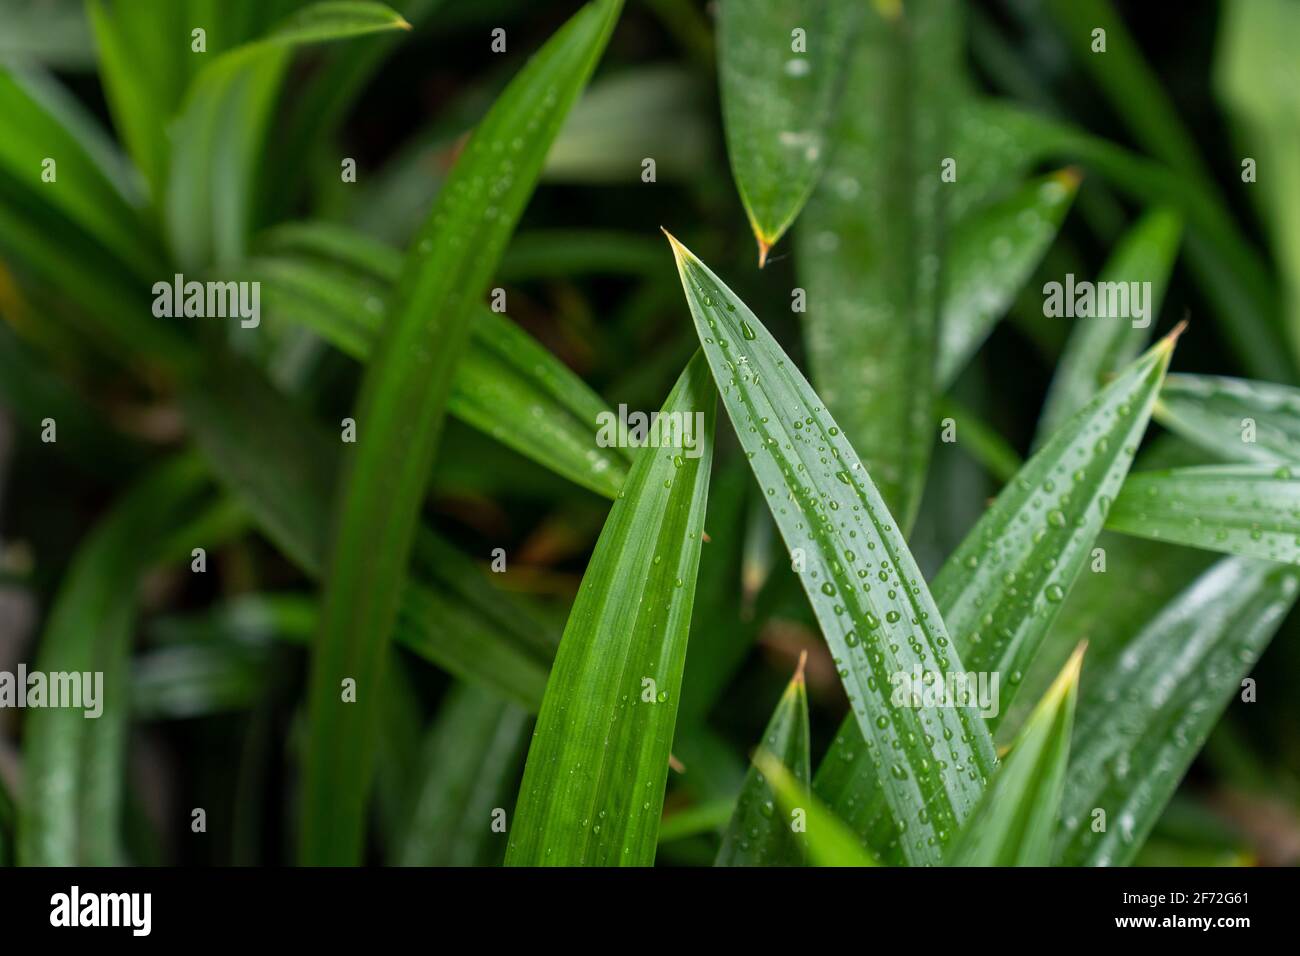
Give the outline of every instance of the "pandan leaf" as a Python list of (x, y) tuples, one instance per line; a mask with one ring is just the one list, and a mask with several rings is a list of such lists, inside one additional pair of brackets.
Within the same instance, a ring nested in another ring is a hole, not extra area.
[(647, 866), (654, 860), (699, 561), (714, 436), (716, 392), (704, 358), (697, 353), (666, 400), (658, 422), (690, 426), (694, 441), (652, 429), (658, 443), (638, 450), (627, 483), (610, 511), (574, 604), (547, 685), (510, 830), (507, 865)]
[(792, 826), (801, 825), (805, 829), (804, 838), (809, 862), (818, 867), (872, 867), (880, 865), (860, 844), (855, 834), (814, 796), (806, 787), (801, 785), (777, 759), (761, 749), (754, 757), (755, 765), (770, 782), (777, 796), (780, 808)]
[(1218, 376), (1178, 374), (1169, 376), (1155, 408), (1155, 417), (1164, 426), (1217, 458), (1234, 461), (1265, 463), (1300, 463), (1300, 389), (1274, 383)]

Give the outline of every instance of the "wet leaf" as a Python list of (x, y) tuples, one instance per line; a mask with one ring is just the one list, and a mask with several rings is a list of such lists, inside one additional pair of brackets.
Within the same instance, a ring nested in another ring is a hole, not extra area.
[(655, 431), (660, 444), (640, 447), (623, 491), (613, 505), (589, 563), (556, 656), (530, 749), (510, 834), (507, 865), (648, 866), (654, 859), (696, 582), (713, 450), (716, 392), (704, 358), (696, 354), (663, 405), (660, 424), (702, 423), (690, 448), (680, 432)]
[(1294, 602), (1299, 584), (1292, 568), (1244, 558), (1228, 558), (1215, 564), (1147, 623), (1106, 666), (1085, 671), (1061, 816), (1063, 825), (1055, 847), (1054, 864), (1123, 866), (1131, 862), (1202, 745)]
[(1223, 465), (1134, 473), (1128, 478), (1107, 519), (1107, 527), (1128, 534), (1221, 552), (1300, 564), (1300, 479), (1289, 466), (1255, 465)]
[(760, 265), (800, 212), (816, 184), (831, 148), (828, 132), (848, 62), (857, 21), (863, 5), (847, 0), (723, 0), (718, 11), (718, 71), (728, 152), (735, 180), (758, 244)]
[[(794, 866), (802, 864), (804, 853), (800, 836), (792, 831), (788, 817), (776, 811), (777, 796), (757, 766), (751, 766), (724, 834), (715, 866)], [(763, 734), (761, 749), (781, 763), (802, 792), (808, 792), (811, 781), (808, 706), (803, 670), (804, 662), (801, 657), (799, 668), (781, 698)]]
[(862, 735), (864, 769), (885, 797), (892, 818), (908, 827), (900, 849), (911, 863), (939, 862), (944, 844), (975, 804), (995, 763), (991, 740), (978, 711), (970, 707), (943, 708), (900, 706), (892, 701), (897, 675), (933, 681), (962, 668), (927, 586), (875, 485), (831, 414), (756, 316), (721, 280), (683, 246), (671, 240), (695, 326), (737, 436), (779, 528), (836, 664)]

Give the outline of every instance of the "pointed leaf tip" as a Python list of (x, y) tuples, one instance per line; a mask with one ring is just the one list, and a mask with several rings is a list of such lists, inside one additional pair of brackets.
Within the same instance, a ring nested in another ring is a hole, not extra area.
[(1089, 642), (1085, 640), (1078, 644), (1058, 676), (1047, 696), (1052, 697), (1058, 697), (1064, 694), (1070, 686), (1077, 684), (1081, 670), (1082, 662)]
[(1083, 173), (1080, 167), (1072, 165), (1059, 170), (1055, 175), (1058, 181), (1067, 188), (1072, 191), (1076, 191), (1080, 185), (1083, 179)]
[(1185, 332), (1189, 325), (1189, 319), (1185, 317), (1161, 340), (1160, 346), (1172, 352), (1172, 351), (1181, 335)]
[(792, 683), (799, 684), (804, 683), (805, 677), (805, 668), (808, 655), (808, 651), (805, 649), (800, 652), (800, 655), (795, 673), (792, 679)]
[(759, 269), (764, 268), (769, 253), (773, 245), (761, 237), (757, 237), (759, 251), (758, 264)]

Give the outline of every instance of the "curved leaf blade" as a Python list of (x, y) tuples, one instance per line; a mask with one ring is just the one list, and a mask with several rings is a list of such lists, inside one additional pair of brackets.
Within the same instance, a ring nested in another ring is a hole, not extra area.
[(1154, 413), (1160, 423), (1183, 438), (1219, 458), (1232, 461), (1267, 463), (1300, 463), (1300, 388), (1266, 382), (1217, 376), (1178, 374), (1167, 379)]
[(485, 690), (461, 685), (450, 690), (424, 743), (421, 764), (400, 845), (391, 849), (395, 863), (405, 866), (478, 866), (499, 864), (506, 850), (504, 835), (493, 828), (493, 809), (506, 806), (518, 780), (530, 722), (527, 712)]
[(23, 741), (24, 773), (17, 842), (18, 863), (25, 866), (120, 865), (121, 790), (129, 700), (129, 650), (135, 622), (137, 593), (143, 576), (156, 559), (156, 548), (206, 486), (199, 460), (185, 456), (165, 463), (132, 488), (82, 543), (62, 583), (39, 646), (34, 671), (103, 675), (102, 686), (82, 689), (98, 697), (99, 716), (89, 720), (85, 714), (97, 708), (83, 695), (84, 709), (62, 707), (33, 709), (27, 720)]
[(1057, 235), (1078, 191), (1080, 178), (1076, 170), (1066, 169), (1031, 181), (1000, 202), (972, 211), (955, 226), (950, 242), (940, 324), (937, 379), (940, 389), (948, 389), (1000, 320)]
[(261, 39), (220, 54), (197, 74), (179, 111), (172, 134), (163, 207), (167, 235), (175, 258), (182, 269), (197, 269), (213, 262), (230, 263), (244, 256), (254, 207), (256, 183), (254, 177), (277, 94), (294, 47), (410, 27), (397, 13), (382, 4), (355, 0), (325, 0), (298, 11)]
[[(470, 340), (463, 360), (454, 371), (447, 409), (452, 415), (569, 480), (611, 499), (626, 480), (628, 460), (622, 449), (596, 444), (600, 416), (613, 414), (603, 400), (559, 359), (507, 318), (483, 306), (475, 306)], [(382, 287), (341, 273), (325, 263), (303, 258), (273, 257), (250, 259), (245, 269), (261, 283), (269, 305), (284, 317), (308, 327), (344, 353), (362, 362), (369, 362), (386, 321)]]
[(1076, 318), (1069, 340), (1058, 364), (1041, 415), (1035, 440), (1036, 447), (1049, 439), (1069, 416), (1085, 405), (1107, 380), (1135, 358), (1148, 338), (1150, 322), (1156, 317), (1178, 253), (1182, 230), (1181, 218), (1170, 209), (1157, 209), (1147, 214), (1124, 236), (1104, 267), (1098, 281), (1099, 291), (1109, 283), (1148, 283), (1150, 294), (1146, 301), (1146, 322), (1142, 326), (1123, 317)]
[(880, 865), (860, 844), (855, 834), (813, 795), (805, 786), (801, 785), (777, 759), (761, 749), (754, 757), (755, 766), (771, 782), (781, 808), (789, 819), (801, 814), (806, 826), (805, 840), (809, 862), (818, 867), (874, 867)]
[[(1054, 862), (1059, 865), (1124, 866), (1132, 861), (1202, 745), (1291, 607), (1300, 588), (1295, 569), (1245, 558), (1228, 558), (1216, 563), (1160, 612), (1104, 668), (1085, 670), (1076, 724), (1076, 746), (1070, 760)], [(1104, 810), (1105, 830), (1095, 832), (1096, 810)]]
[(736, 432), (788, 549), (806, 568), (799, 576), (838, 668), (864, 741), (865, 766), (887, 801), (891, 818), (907, 827), (901, 851), (911, 863), (939, 863), (945, 843), (974, 806), (996, 761), (987, 728), (975, 708), (899, 707), (892, 702), (894, 677), (901, 674), (939, 681), (962, 667), (926, 583), (874, 484), (821, 400), (749, 308), (695, 256), (670, 237), (695, 326)]
[(1107, 528), (1128, 534), (1216, 551), (1300, 565), (1300, 480), (1287, 465), (1223, 465), (1135, 473), (1128, 478), (1107, 519)]
[(640, 448), (625, 487), (609, 513), (573, 607), (551, 673), (527, 761), (506, 858), (507, 865), (582, 865), (647, 866), (654, 858), (696, 583), (713, 447), (717, 395), (704, 358), (697, 353), (664, 403), (661, 424), (688, 417), (703, 424), (694, 450), (668, 446), (667, 432), (659, 432), (662, 444)]
[(831, 147), (828, 135), (837, 94), (846, 70), (859, 5), (847, 0), (723, 0), (717, 16), (718, 72), (725, 132), (733, 175), (759, 246), (759, 264), (795, 220), (816, 184)]
[(1050, 861), (1059, 808), (1064, 788), (1083, 651), (1081, 644), (1022, 729), (989, 786), (984, 797), (952, 845), (947, 862), (950, 866), (1047, 866)]
[[(933, 583), (934, 599), (974, 688), (983, 674), (990, 697), (983, 721), (992, 732), (1013, 703), (1028, 668), (1051, 630), (1062, 602), (1078, 577), (1103, 526), (1109, 503), (1118, 493), (1146, 427), (1175, 339), (1171, 334), (1074, 416), (1017, 474), (941, 568)], [(891, 847), (895, 837), (882, 795), (873, 788), (858, 729), (846, 719), (814, 780), (817, 792), (875, 848)]]
[(931, 588), (964, 664), (973, 671), (1001, 674), (999, 700), (987, 723), (994, 728), (1011, 703), (1022, 677), (1056, 618), (1063, 601), (1089, 558), (1091, 547), (1121, 489), (1147, 425), (1177, 338), (1172, 334), (1137, 361), (1059, 429), (1052, 439), (1022, 467), (939, 571)]
[[(261, 531), (310, 578), (319, 579), (327, 562), (330, 502), (342, 461), (342, 446), (249, 367), (230, 362), (219, 362), (181, 398), (197, 444), (217, 478), (244, 503)], [(469, 558), (425, 528), (416, 533), (415, 566), (405, 576), (396, 640), (412, 652), (467, 681), (488, 687), (534, 711), (539, 706), (558, 636), (507, 595), (489, 585)], [(319, 618), (312, 616), (313, 631), (319, 627)]]
[(833, 136), (835, 145), (820, 184), (804, 211), (797, 238), (799, 276), (808, 296), (805, 335), (812, 381), (856, 449), (904, 533), (910, 528), (920, 499), (934, 436), (935, 373), (946, 212), (952, 185), (941, 180), (960, 73), (960, 7), (949, 0), (926, 0), (907, 4), (862, 4), (862, 30), (853, 54)]
[[(796, 866), (802, 864), (804, 852), (798, 834), (791, 830), (789, 818), (774, 812), (776, 797), (772, 787), (757, 766), (751, 766), (738, 797), (715, 862), (715, 866)], [(808, 705), (803, 671), (805, 655), (800, 660), (798, 670), (784, 692), (763, 734), (761, 748), (789, 770), (792, 779), (803, 793), (809, 790), (811, 779)]]
[[(358, 444), (338, 497), (334, 539), (312, 677), (312, 730), (304, 780), (300, 859), (305, 863), (354, 863), (361, 855), (367, 792), (387, 641), (396, 617), (399, 592), (456, 365), (465, 350), (474, 303), (484, 289), (539, 176), (547, 149), (593, 70), (621, 10), (621, 0), (594, 0), (567, 22), (512, 81), (477, 128), (439, 194), (426, 225), (414, 243), (389, 306), (390, 320), (363, 380), (357, 411)], [(356, 704), (339, 705), (340, 681), (351, 678), (363, 689)]]

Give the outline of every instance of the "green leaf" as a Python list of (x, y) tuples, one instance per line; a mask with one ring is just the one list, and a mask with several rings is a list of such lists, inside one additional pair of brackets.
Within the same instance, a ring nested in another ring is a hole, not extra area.
[[(64, 124), (68, 117), (62, 106), (63, 94), (58, 85), (36, 73), (15, 68), (0, 68), (0, 111), (5, 117), (6, 135), (0, 139), (0, 177), (77, 228), (136, 277), (154, 278), (161, 251), (156, 239), (142, 223), (120, 187), (115, 184), (95, 153)], [(55, 165), (48, 168), (46, 160), (53, 160)]]
[[(1047, 0), (1043, 8), (1061, 27), (1079, 64), (1090, 73), (1105, 97), (1124, 121), (1130, 132), (1146, 151), (1177, 168), (1189, 170), (1200, 182), (1210, 180), (1194, 140), (1182, 123), (1175, 107), (1163, 89), (1158, 74), (1147, 62), (1121, 16), (1109, 0)], [(1106, 48), (1100, 54), (1095, 48), (1095, 30), (1104, 30)]]
[[(1080, 642), (1088, 642), (1086, 671), (1133, 635), (1133, 622), (1148, 620), (1218, 558), (1214, 554), (1196, 549), (1136, 538), (1104, 530), (1095, 539), (1086, 572), (1080, 572), (1055, 621), (1044, 638), (1025, 675), (1015, 699), (1001, 717), (995, 740), (1009, 742)], [(1200, 460), (1198, 451), (1172, 436), (1158, 434), (1135, 459), (1136, 468), (1162, 468)]]
[(95, 60), (94, 46), (82, 0), (0, 0), (0, 14), (4, 19), (5, 29), (0, 38), (0, 61), (19, 61), (37, 63), (50, 69), (82, 70), (93, 69)]
[(814, 188), (831, 149), (828, 134), (861, 6), (849, 0), (722, 0), (718, 14), (718, 72), (729, 157), (736, 184), (758, 244), (760, 268), (768, 252), (795, 220)]
[(179, 0), (89, 0), (86, 7), (98, 52), (100, 78), (114, 123), (140, 174), (148, 184), (155, 199), (161, 196), (169, 152), (167, 125), (179, 105), (202, 56), (191, 52), (191, 30), (198, 24), (190, 22), (188, 4)]
[(1146, 428), (1176, 340), (1172, 334), (1135, 362), (1081, 410), (1075, 413), (1019, 471), (939, 571), (933, 583), (933, 594), (964, 664), (972, 671), (1001, 674), (997, 712), (986, 716), (992, 728), (1010, 705), (1023, 676), (1082, 569), (1125, 478)]
[(1076, 171), (1067, 169), (1033, 180), (1002, 201), (974, 210), (963, 218), (954, 229), (945, 266), (947, 273), (943, 295), (937, 375), (940, 389), (950, 386), (1002, 317), (1055, 238), (1076, 195), (1081, 179)]
[(1226, 465), (1195, 467), (1135, 473), (1128, 478), (1107, 519), (1107, 527), (1128, 534), (1225, 553), (1256, 557), (1300, 565), (1300, 481), (1286, 465)]
[(1135, 358), (1150, 335), (1151, 322), (1156, 318), (1177, 254), (1182, 232), (1181, 218), (1169, 209), (1159, 209), (1145, 215), (1122, 239), (1103, 269), (1097, 284), (1099, 296), (1108, 283), (1148, 283), (1143, 293), (1146, 313), (1142, 326), (1132, 316), (1076, 318), (1065, 350), (1057, 366), (1040, 418), (1035, 444), (1040, 445), (1054, 434), (1067, 418), (1086, 404), (1107, 380)]
[(1252, 181), (1245, 191), (1251, 193), (1270, 232), (1271, 246), (1285, 290), (1285, 325), (1294, 354), (1300, 354), (1300, 173), (1291, 159), (1300, 147), (1300, 96), (1296, 94), (1294, 49), (1300, 42), (1300, 14), (1292, 4), (1277, 0), (1257, 0), (1249, 4), (1232, 4), (1224, 7), (1215, 59), (1215, 85), (1239, 126), (1242, 154), (1251, 158), (1258, 169), (1271, 171)]
[[(753, 647), (762, 618), (737, 606), (737, 595), (741, 593), (740, 566), (745, 537), (744, 519), (752, 483), (747, 465), (735, 459), (720, 467), (712, 479), (706, 521), (708, 539), (702, 553), (681, 702), (679, 706), (679, 725), (686, 729), (703, 725), (724, 689)], [(719, 761), (711, 758), (708, 762), (714, 768)]]
[[(627, 458), (622, 449), (597, 445), (596, 438), (601, 415), (614, 415), (600, 397), (554, 355), (507, 318), (481, 306), (475, 306), (467, 354), (455, 370), (447, 407), (451, 414), (560, 475), (607, 498), (614, 498), (626, 478)], [(308, 259), (277, 257), (251, 259), (244, 268), (262, 284), (269, 305), (280, 314), (312, 329), (340, 350), (362, 362), (368, 362), (387, 319), (381, 296), (388, 290), (339, 272), (336, 264)], [(354, 262), (365, 262), (382, 269), (379, 250), (361, 243), (349, 254)], [(347, 242), (337, 234), (327, 241)]]
[[(245, 503), (257, 524), (287, 557), (312, 578), (320, 578), (326, 559), (330, 499), (342, 461), (341, 446), (250, 368), (237, 363), (214, 361), (209, 373), (182, 397), (196, 441), (218, 479)], [(414, 572), (406, 576), (395, 639), (416, 654), (471, 682), (487, 686), (533, 710), (539, 707), (555, 645), (553, 630), (487, 582), (468, 558), (424, 528), (417, 533)]]
[[(102, 674), (102, 685), (82, 689), (84, 708), (40, 707), (28, 713), (23, 740), (24, 778), (19, 820), (18, 859), (25, 866), (121, 864), (120, 830), (129, 694), (128, 658), (142, 577), (155, 560), (156, 547), (205, 487), (203, 468), (195, 458), (186, 457), (169, 460), (131, 489), (81, 544), (55, 598), (32, 672)], [(84, 696), (93, 691), (95, 702)]]
[[(799, 836), (791, 830), (789, 818), (775, 812), (776, 795), (757, 767), (753, 765), (747, 774), (725, 833), (715, 864), (719, 866), (793, 866), (802, 864), (803, 852)], [(801, 791), (807, 792), (811, 781), (808, 706), (803, 671), (806, 653), (801, 657), (798, 669), (779, 702), (763, 734), (761, 748), (790, 770), (793, 779)]]
[[(510, 835), (507, 865), (652, 865), (654, 858), (696, 583), (714, 439), (716, 392), (703, 356), (696, 354), (669, 395), (651, 437), (658, 442), (639, 450), (626, 485), (609, 513), (573, 607), (552, 671), (532, 742)], [(668, 430), (674, 423), (694, 429), (694, 449)]]
[[(547, 149), (596, 64), (621, 10), (620, 0), (595, 0), (574, 16), (518, 74), (476, 129), (438, 196), (426, 226), (413, 245), (389, 306), (390, 320), (364, 377), (357, 409), (358, 441), (338, 497), (333, 547), (311, 684), (312, 731), (304, 778), (300, 858), (303, 863), (355, 863), (361, 856), (373, 737), (389, 633), (395, 621), (402, 580), (456, 365), (464, 352), (474, 308), (536, 183)], [(339, 688), (343, 679), (354, 679), (362, 690), (355, 704), (340, 705)]]
[(196, 269), (213, 262), (228, 263), (244, 256), (255, 197), (255, 176), (276, 97), (294, 47), (410, 27), (401, 17), (380, 3), (343, 1), (315, 3), (297, 12), (264, 38), (218, 55), (197, 74), (182, 106), (171, 137), (172, 147), (168, 169), (165, 208), (166, 231), (175, 257), (182, 269)]
[(996, 762), (989, 734), (977, 710), (970, 707), (936, 708), (900, 707), (891, 702), (893, 675), (915, 674), (928, 681), (963, 669), (936, 606), (897, 526), (849, 442), (814, 391), (752, 312), (695, 255), (671, 240), (694, 323), (734, 428), (796, 566), (805, 568), (798, 576), (835, 660), (864, 740), (864, 767), (883, 794), (893, 820), (907, 823), (901, 851), (911, 863), (939, 863), (945, 842), (973, 808)]
[(266, 656), (264, 649), (229, 643), (206, 645), (188, 644), (156, 649), (136, 657), (131, 664), (131, 705), (134, 719), (140, 721), (202, 717), (250, 708), (265, 688)]
[(972, 412), (949, 397), (939, 400), (937, 412), (941, 425), (946, 418), (951, 418), (955, 432), (967, 452), (993, 476), (1003, 483), (1011, 481), (1023, 465), (1023, 461), (1018, 454), (998, 432)]
[(506, 833), (494, 827), (494, 810), (508, 806), (517, 784), (531, 720), (522, 708), (482, 689), (458, 685), (449, 692), (426, 738), (408, 818), (400, 845), (392, 848), (391, 855), (397, 864), (407, 866), (456, 866), (499, 865), (505, 853)]
[[(1054, 860), (1055, 864), (1123, 866), (1131, 862), (1202, 745), (1295, 601), (1298, 583), (1294, 569), (1245, 558), (1228, 558), (1215, 564), (1149, 622), (1103, 667), (1093, 662), (1084, 672), (1075, 733), (1077, 744), (1071, 757)], [(1097, 810), (1104, 811), (1105, 830), (1096, 830)]]
[[(1117, 494), (1144, 431), (1173, 346), (1172, 335), (1136, 363), (1076, 415), (1017, 473), (941, 568), (933, 583), (934, 599), (974, 688), (981, 674), (990, 682), (997, 674), (996, 699), (984, 713), (984, 723), (993, 731), (1009, 708), (1034, 657), (1051, 630), (1062, 603), (1090, 555), (1091, 545), (1102, 527), (1110, 500)], [(859, 730), (847, 718), (816, 775), (815, 790), (875, 848), (893, 848), (896, 827), (886, 815), (883, 797), (874, 786)]]
[(862, 36), (855, 47), (833, 137), (835, 146), (820, 184), (805, 210), (797, 238), (799, 277), (807, 293), (806, 340), (813, 381), (864, 462), (903, 532), (910, 528), (918, 505), (933, 440), (933, 415), (945, 213), (950, 185), (941, 180), (960, 65), (960, 8), (949, 0), (927, 0), (906, 5), (871, 6), (863, 14)]
[(1169, 376), (1155, 408), (1155, 417), (1162, 425), (1216, 457), (1227, 460), (1266, 463), (1300, 463), (1300, 389), (1273, 383), (1217, 376), (1183, 374)]
[(801, 810), (806, 830), (804, 837), (809, 861), (817, 867), (872, 867), (880, 865), (861, 845), (853, 831), (833, 814), (772, 755), (760, 750), (754, 757), (755, 766), (771, 783), (784, 816), (793, 819)]
[[(623, 70), (595, 81), (572, 112), (548, 154), (543, 177), (549, 182), (592, 184), (638, 184), (644, 158), (655, 157), (657, 181), (689, 181), (706, 174), (712, 157), (717, 129), (712, 115), (705, 112), (707, 102), (696, 74), (677, 65), (652, 64)], [(673, 129), (672, 149), (664, 150), (661, 130)]]
[(951, 866), (1048, 866), (1065, 782), (1083, 649), (1081, 644), (1022, 729), (989, 786), (982, 801), (951, 845), (947, 862)]
[(1117, 145), (1058, 122), (1005, 104), (987, 102), (970, 104), (962, 113), (962, 143), (985, 164), (1000, 170), (1008, 160), (997, 161), (998, 154), (1006, 152), (1018, 167), (1046, 160), (1075, 162), (1098, 174), (1138, 203), (1170, 206), (1181, 214), (1187, 225), (1186, 253), (1192, 276), (1210, 304), (1224, 334), (1251, 374), (1264, 379), (1289, 380), (1295, 373), (1276, 325), (1277, 297), (1268, 269), (1215, 196), (1180, 172), (1134, 154)]

